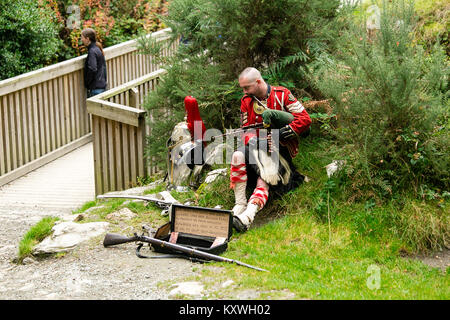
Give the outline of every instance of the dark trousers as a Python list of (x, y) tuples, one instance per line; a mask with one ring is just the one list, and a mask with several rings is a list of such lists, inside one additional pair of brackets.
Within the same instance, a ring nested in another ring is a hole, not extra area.
[(97, 95), (105, 91), (105, 89), (88, 89), (87, 92), (87, 98), (89, 98), (93, 96)]

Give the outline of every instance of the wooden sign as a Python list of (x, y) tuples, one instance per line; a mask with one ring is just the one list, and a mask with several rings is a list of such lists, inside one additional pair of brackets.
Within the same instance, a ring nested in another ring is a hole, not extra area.
[(208, 210), (207, 208), (176, 206), (173, 218), (174, 227), (173, 231), (203, 236), (229, 238), (230, 212), (218, 210)]

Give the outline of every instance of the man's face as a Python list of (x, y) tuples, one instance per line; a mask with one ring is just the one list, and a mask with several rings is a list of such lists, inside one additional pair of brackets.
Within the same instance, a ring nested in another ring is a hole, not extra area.
[(250, 80), (245, 77), (243, 77), (239, 79), (239, 84), (245, 94), (250, 96), (254, 95), (258, 96), (259, 94), (260, 84), (261, 80)]

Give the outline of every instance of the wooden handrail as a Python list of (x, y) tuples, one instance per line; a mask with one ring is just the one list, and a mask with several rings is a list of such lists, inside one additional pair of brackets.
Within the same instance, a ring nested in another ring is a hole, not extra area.
[(129, 90), (140, 85), (149, 81), (149, 80), (156, 79), (167, 73), (168, 72), (164, 69), (158, 69), (158, 70), (145, 75), (136, 79), (123, 84), (118, 86), (114, 88), (99, 94), (95, 96), (95, 98), (100, 99), (106, 100), (107, 99)]
[[(87, 110), (92, 116), (92, 131), (93, 135), (95, 190), (96, 195), (111, 191), (122, 190), (137, 185), (140, 179), (159, 171), (158, 167), (152, 163), (152, 158), (145, 155), (145, 137), (152, 134), (147, 122), (147, 112), (143, 110), (140, 101), (147, 95), (149, 91), (155, 88), (158, 79), (168, 71), (161, 69), (155, 71), (95, 96), (87, 99)], [(121, 96), (124, 103), (111, 102)]]
[[(84, 68), (84, 61), (88, 55), (86, 54), (81, 56), (58, 63), (33, 71), (10, 78), (0, 81), (0, 96), (37, 84), (80, 70)], [(136, 40), (131, 40), (118, 44), (104, 49), (105, 57), (106, 61), (133, 51), (136, 51)], [(155, 37), (158, 42), (168, 40), (171, 29), (167, 27), (166, 29), (147, 35), (147, 37)]]
[(139, 119), (145, 117), (146, 111), (131, 107), (126, 106), (111, 102), (96, 98), (91, 98), (87, 100), (87, 111), (92, 114), (103, 118), (128, 124), (137, 127), (139, 124)]

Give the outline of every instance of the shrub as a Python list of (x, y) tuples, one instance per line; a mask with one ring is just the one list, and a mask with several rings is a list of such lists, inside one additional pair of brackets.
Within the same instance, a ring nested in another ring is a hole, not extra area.
[[(237, 83), (238, 74), (247, 66), (253, 66), (260, 69), (271, 85), (284, 85), (294, 90), (306, 88), (301, 67), (310, 62), (320, 50), (329, 44), (336, 28), (330, 26), (335, 22), (339, 1), (333, 0), (324, 1), (314, 0), (281, 0), (276, 2), (240, 0), (213, 1), (201, 0), (189, 1), (185, 0), (172, 0), (169, 6), (169, 14), (163, 22), (173, 30), (174, 40), (181, 39), (179, 52), (174, 58), (164, 62), (168, 73), (155, 91), (150, 96), (145, 107), (159, 121), (152, 124), (153, 131), (148, 150), (162, 160), (165, 156), (165, 143), (172, 126), (183, 119), (184, 109), (183, 101), (185, 96), (191, 95), (198, 99), (201, 114), (207, 127), (221, 129), (238, 126), (241, 91)], [(153, 45), (142, 43), (145, 53), (156, 53), (152, 49)]]
[(398, 191), (412, 189), (417, 193), (423, 183), (447, 191), (449, 187), (449, 114), (448, 89), (449, 61), (443, 49), (437, 44), (428, 55), (420, 45), (415, 45), (413, 41), (416, 22), (413, 3), (401, 1), (383, 1), (380, 19), (380, 29), (374, 34), (366, 33), (365, 16), (353, 16), (354, 27), (342, 31), (337, 52), (333, 55), (323, 55), (315, 67), (310, 67), (311, 77), (322, 92), (333, 100), (334, 110), (339, 119), (339, 127), (335, 133), (343, 147), (341, 157), (347, 159), (347, 173), (351, 178), (354, 198), (387, 196)]
[(57, 29), (55, 24), (52, 19), (54, 18), (50, 11), (38, 7), (35, 1), (27, 0), (18, 0), (13, 2), (6, 0), (0, 0), (0, 80), (8, 78), (40, 68), (56, 60), (61, 43), (57, 36)]

